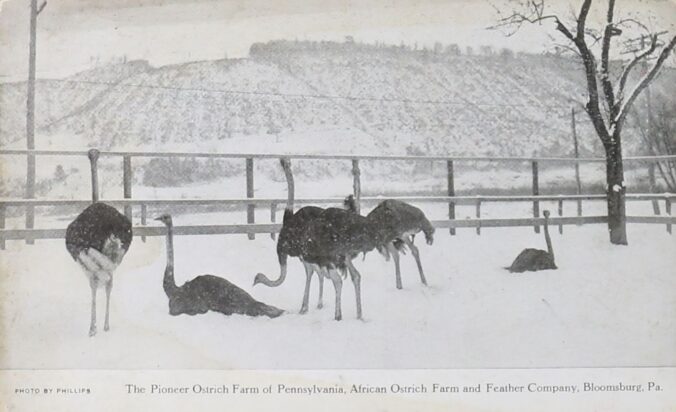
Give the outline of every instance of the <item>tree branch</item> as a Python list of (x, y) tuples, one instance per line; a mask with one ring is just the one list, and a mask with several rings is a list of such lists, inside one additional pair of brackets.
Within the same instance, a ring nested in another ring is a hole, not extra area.
[(633, 103), (643, 89), (645, 89), (648, 85), (655, 77), (663, 65), (664, 62), (669, 56), (676, 45), (676, 35), (671, 40), (662, 50), (658, 58), (653, 66), (645, 76), (641, 79), (632, 92), (629, 97), (622, 105), (618, 112), (617, 116), (614, 120), (616, 127), (616, 133), (619, 133), (625, 119)]
[(624, 18), (614, 23), (615, 27), (630, 27), (630, 23), (637, 26), (649, 35), (650, 31), (646, 25), (639, 21), (633, 18)]
[(583, 41), (585, 30), (586, 20), (591, 6), (592, 0), (585, 0), (582, 5), (577, 21), (577, 38)]
[(651, 44), (649, 48), (644, 52), (634, 57), (630, 63), (624, 69), (619, 82), (617, 92), (618, 102), (622, 102), (626, 83), (627, 81), (632, 69), (642, 60), (644, 59), (654, 52), (657, 46), (657, 36), (652, 34), (651, 39)]
[(601, 81), (606, 101), (610, 111), (610, 119), (614, 118), (616, 115), (615, 99), (612, 84), (609, 78), (609, 53), (611, 40), (614, 32), (613, 19), (615, 0), (608, 0), (608, 7), (606, 24), (603, 35), (601, 59)]
[(585, 0), (581, 8), (577, 21), (577, 31), (574, 37), (571, 34), (571, 39), (580, 52), (584, 67), (589, 97), (585, 108), (599, 137), (605, 145), (609, 143), (610, 137), (602, 114), (599, 100), (598, 87), (596, 75), (597, 71), (597, 64), (594, 56), (589, 49), (585, 39), (585, 30), (586, 20), (591, 6), (592, 0)]
[(571, 41), (575, 42), (575, 38), (569, 29), (561, 22), (557, 16), (552, 16), (554, 17), (557, 24), (557, 25), (556, 29), (560, 32), (567, 38)]
[(571, 32), (561, 21), (557, 15), (544, 15), (544, 0), (537, 1), (531, 0), (527, 6), (529, 12), (525, 13), (515, 12), (508, 16), (499, 19), (497, 24), (493, 26), (489, 26), (488, 29), (496, 29), (502, 27), (512, 26), (516, 27), (515, 31), (506, 36), (511, 36), (525, 23), (532, 23), (530, 24), (540, 23), (546, 20), (551, 19), (555, 21), (557, 30), (564, 34), (569, 40), (573, 41), (574, 37)]

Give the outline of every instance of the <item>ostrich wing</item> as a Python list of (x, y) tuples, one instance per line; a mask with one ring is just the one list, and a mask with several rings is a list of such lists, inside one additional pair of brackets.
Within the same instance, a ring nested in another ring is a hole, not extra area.
[(122, 214), (114, 208), (104, 203), (99, 202), (91, 205), (78, 215), (74, 221), (69, 224), (66, 233), (66, 246), (73, 259), (77, 260), (81, 252), (90, 248), (94, 249), (105, 254), (104, 249), (112, 234), (120, 241), (120, 249), (126, 252), (132, 241), (132, 229), (131, 222)]
[(310, 222), (322, 214), (324, 209), (312, 206), (306, 206), (299, 210), (289, 218), (285, 220), (282, 228), (279, 234), (277, 246), (277, 254), (283, 253), (292, 256), (299, 256), (302, 251), (302, 237), (307, 230)]
[(371, 251), (376, 245), (377, 233), (373, 232), (366, 218), (343, 209), (329, 208), (319, 217), (312, 222), (307, 231), (304, 254), (309, 262), (316, 263), (323, 265), (327, 264), (332, 265), (343, 260), (345, 256)]
[(404, 202), (389, 199), (382, 202), (367, 215), (369, 221), (381, 231), (381, 236), (384, 242), (388, 242), (392, 241), (406, 233), (416, 233), (422, 230), (427, 230), (431, 225), (421, 210)]
[(251, 304), (258, 303), (253, 297), (243, 290), (222, 277), (207, 274), (201, 275), (187, 282), (180, 288), (183, 292), (193, 296), (198, 296), (210, 302), (218, 302), (218, 304), (234, 308), (241, 308)]

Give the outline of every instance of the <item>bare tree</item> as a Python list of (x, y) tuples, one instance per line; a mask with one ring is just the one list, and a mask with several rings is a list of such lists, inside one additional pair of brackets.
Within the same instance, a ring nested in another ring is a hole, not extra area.
[[(564, 22), (563, 16), (546, 12), (546, 0), (533, 0), (525, 1), (517, 0), (512, 8), (510, 15), (500, 18), (496, 27), (510, 28), (512, 35), (525, 24), (552, 21), (555, 25), (556, 30), (565, 40), (565, 46), (577, 54), (583, 65), (588, 95), (585, 109), (605, 150), (606, 167), (608, 222), (611, 244), (627, 244), (626, 228), (625, 197), (626, 188), (624, 182), (621, 133), (630, 110), (637, 97), (654, 79), (676, 44), (676, 36), (666, 43), (659, 43), (657, 34), (648, 30), (647, 26), (632, 18), (615, 21), (615, 0), (607, 0), (605, 24), (600, 31), (587, 26), (587, 21), (593, 0), (581, 0), (582, 4), (571, 23)], [(614, 38), (622, 35), (623, 28), (637, 27), (646, 32), (648, 41), (629, 60), (621, 62), (622, 66), (618, 76), (612, 76), (610, 69), (611, 61), (611, 44)], [(633, 86), (629, 87), (628, 82), (633, 71), (640, 62), (646, 62), (651, 58), (655, 58), (647, 71)], [(600, 67), (597, 56), (600, 50)]]

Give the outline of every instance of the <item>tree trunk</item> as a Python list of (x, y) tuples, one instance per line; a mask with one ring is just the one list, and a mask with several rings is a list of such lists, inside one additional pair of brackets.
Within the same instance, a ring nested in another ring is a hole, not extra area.
[(607, 200), (608, 216), (608, 225), (611, 243), (619, 245), (627, 245), (626, 226), (625, 194), (626, 190), (624, 183), (621, 142), (619, 135), (614, 137), (609, 144), (605, 145), (606, 157)]

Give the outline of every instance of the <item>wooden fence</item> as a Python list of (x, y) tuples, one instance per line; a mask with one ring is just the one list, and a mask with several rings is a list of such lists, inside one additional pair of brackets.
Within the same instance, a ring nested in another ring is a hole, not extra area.
[[(123, 199), (105, 199), (105, 202), (124, 209), (124, 213), (131, 219), (133, 206), (141, 206), (141, 226), (133, 228), (135, 235), (142, 237), (164, 235), (162, 227), (147, 227), (147, 206), (210, 205), (245, 205), (247, 209), (247, 223), (238, 225), (177, 226), (174, 232), (179, 235), (230, 234), (234, 233), (247, 234), (251, 240), (258, 233), (269, 233), (273, 236), (282, 226), (275, 221), (278, 205), (286, 203), (286, 199), (272, 198), (254, 198), (254, 161), (258, 159), (278, 159), (284, 157), (291, 159), (337, 160), (351, 161), (353, 182), (353, 192), (359, 208), (362, 203), (373, 204), (383, 201), (383, 197), (361, 197), (360, 160), (445, 162), (447, 167), (447, 192), (445, 196), (403, 196), (394, 198), (404, 201), (448, 203), (448, 220), (433, 220), (432, 224), (438, 228), (448, 228), (451, 235), (455, 234), (455, 228), (475, 228), (478, 235), (484, 227), (507, 227), (532, 226), (538, 234), (543, 221), (540, 215), (540, 201), (557, 201), (558, 216), (550, 217), (550, 222), (562, 232), (564, 225), (575, 225), (607, 222), (607, 216), (582, 216), (581, 201), (603, 201), (607, 196), (600, 194), (554, 195), (540, 196), (539, 171), (541, 163), (604, 163), (604, 158), (514, 157), (457, 157), (435, 156), (376, 156), (256, 154), (172, 152), (101, 152), (93, 149), (89, 151), (0, 150), (0, 156), (88, 156), (90, 160), (92, 187), (92, 200), (36, 199), (0, 199), (0, 248), (5, 248), (5, 240), (24, 240), (30, 244), (36, 239), (56, 239), (65, 237), (65, 229), (34, 229), (34, 208), (38, 206), (78, 206), (84, 208), (93, 201), (99, 200), (98, 185), (98, 156), (122, 158), (122, 172)], [(139, 157), (172, 157), (242, 159), (245, 163), (246, 199), (134, 199), (132, 188), (133, 174), (132, 160)], [(455, 196), (454, 164), (460, 162), (507, 162), (530, 163), (532, 178), (531, 195), (517, 196)], [(655, 208), (657, 201), (664, 201), (666, 216), (627, 216), (627, 222), (632, 223), (664, 224), (670, 234), (676, 218), (671, 216), (671, 203), (676, 198), (676, 194), (626, 194), (627, 201), (652, 201)], [(532, 202), (532, 218), (504, 219), (481, 219), (481, 205), (489, 202)], [(20, 207), (26, 210), (25, 229), (6, 229), (6, 212), (8, 207)], [(624, 159), (626, 163), (641, 162), (651, 165), (660, 161), (675, 161), (676, 156), (657, 156), (653, 157), (629, 157)], [(456, 220), (455, 205), (475, 205), (475, 219)], [(333, 205), (342, 203), (342, 198), (312, 198), (295, 200), (299, 204), (310, 204)], [(255, 210), (257, 206), (270, 207), (271, 224), (255, 224)], [(573, 201), (577, 203), (577, 216), (563, 217), (563, 201)]]

